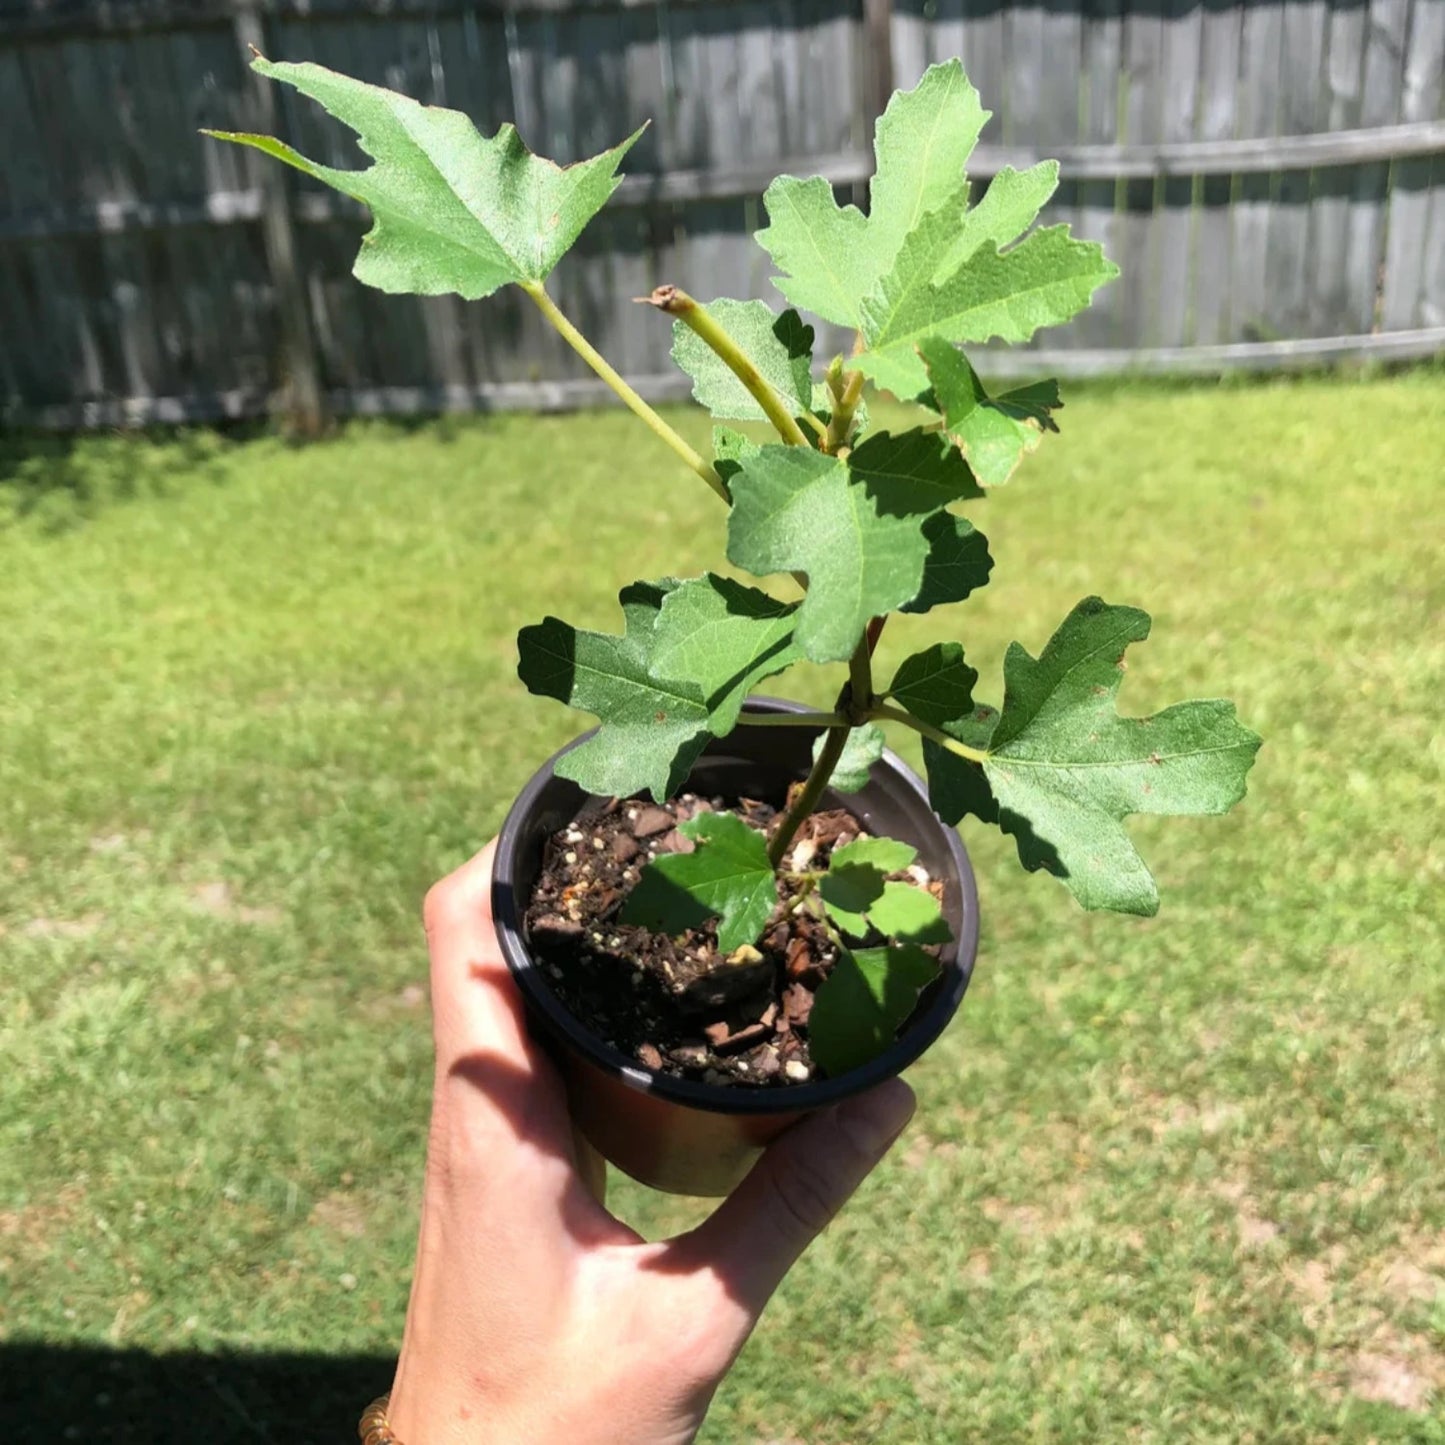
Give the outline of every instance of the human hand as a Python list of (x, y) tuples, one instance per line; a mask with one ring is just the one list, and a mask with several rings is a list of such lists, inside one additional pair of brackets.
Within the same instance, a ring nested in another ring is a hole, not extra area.
[(741, 1186), (699, 1227), (674, 1239), (650, 1244), (608, 1213), (588, 1186), (601, 1161), (573, 1136), (561, 1080), (526, 1031), (522, 1001), (500, 954), (490, 916), (491, 845), (429, 893), (424, 911), (430, 952), (436, 1075), (416, 1269), (389, 1415), (396, 1436), (407, 1445), (676, 1445), (693, 1440), (715, 1392), (784, 1275), (890, 1147), (913, 1113), (914, 1094), (898, 1079), (798, 1123), (772, 1144)]

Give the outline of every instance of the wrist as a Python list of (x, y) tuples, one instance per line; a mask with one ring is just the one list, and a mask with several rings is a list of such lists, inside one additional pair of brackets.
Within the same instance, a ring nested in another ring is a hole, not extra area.
[(419, 1397), (415, 1392), (400, 1394), (393, 1392), (386, 1415), (394, 1442), (384, 1438), (375, 1445), (484, 1445), (503, 1445), (512, 1437), (498, 1428), (495, 1414), (463, 1404), (439, 1408), (436, 1401)]

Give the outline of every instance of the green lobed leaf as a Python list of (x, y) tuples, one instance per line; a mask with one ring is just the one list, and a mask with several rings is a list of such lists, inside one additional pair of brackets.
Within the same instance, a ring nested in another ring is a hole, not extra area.
[(880, 387), (905, 400), (919, 396), (930, 384), (918, 347), (933, 336), (952, 343), (983, 342), (995, 337), (1011, 342), (1025, 342), (1040, 328), (1062, 324), (1089, 304), (1093, 291), (1119, 273), (1098, 244), (1072, 239), (1067, 224), (1036, 230), (1005, 252), (983, 245), (952, 273), (939, 271), (939, 256), (956, 232), (958, 217), (944, 209), (924, 217), (905, 242), (892, 269), (863, 301), (859, 312), (868, 349), (851, 361)]
[(650, 654), (650, 673), (654, 678), (698, 685), (709, 712), (709, 733), (721, 737), (732, 730), (744, 700), (755, 685), (803, 658), (794, 640), (794, 620), (799, 604), (781, 602), (756, 588), (710, 573), (677, 585), (666, 597), (656, 620)]
[(976, 251), (985, 246), (1001, 249), (1022, 235), (1036, 220), (1043, 205), (1052, 196), (1058, 185), (1059, 167), (1057, 160), (1045, 160), (1020, 173), (1007, 165), (992, 178), (982, 199), (965, 213), (955, 235), (944, 244), (934, 278), (951, 275)]
[(274, 63), (258, 57), (252, 67), (263, 76), (291, 85), (354, 130), (375, 164), (362, 171), (337, 170), (311, 161), (280, 141), (267, 136), (210, 131), (214, 137), (254, 147), (368, 205), (375, 222), (363, 241), (353, 272), (360, 281), (384, 291), (430, 295), (453, 292), (471, 300), (487, 296), (508, 283), (541, 283), (618, 185), (617, 165), (642, 132), (598, 156), (565, 168), (529, 153), (511, 124), (503, 124), (494, 137), (483, 137), (462, 113), (430, 106), (309, 63)]
[(660, 802), (678, 789), (709, 737), (709, 711), (699, 686), (694, 682), (660, 683), (649, 671), (654, 626), (667, 594), (679, 584), (673, 578), (659, 583), (634, 583), (619, 593), (626, 626), (622, 637), (579, 630), (553, 617), (519, 631), (519, 676), (530, 691), (597, 715), (602, 726), (594, 737), (558, 760), (557, 772), (594, 794), (624, 796), (646, 789)]
[(914, 882), (891, 880), (883, 885), (881, 895), (868, 912), (869, 920), (882, 936), (891, 940), (924, 944), (940, 944), (950, 941), (952, 934), (937, 899), (925, 888)]
[[(720, 324), (795, 415), (811, 409), (813, 399), (812, 370), (814, 330), (803, 323), (794, 309), (776, 315), (765, 302), (720, 299), (707, 303), (707, 312)], [(674, 321), (673, 359), (693, 380), (693, 396), (717, 418), (766, 421), (766, 413), (736, 375), (701, 338), (681, 320)]]
[(951, 735), (988, 753), (980, 765), (931, 743), (924, 748), (934, 808), (950, 823), (970, 810), (1014, 837), (1023, 866), (1059, 876), (1083, 907), (1152, 915), (1159, 908), (1156, 884), (1120, 821), (1131, 813), (1194, 815), (1223, 813), (1241, 798), (1260, 739), (1238, 722), (1233, 704), (1218, 699), (1180, 703), (1150, 717), (1120, 718), (1115, 709), (1128, 645), (1149, 636), (1149, 614), (1091, 597), (1077, 605), (1036, 659), (1015, 642), (1005, 658), (1005, 704), (997, 717), (959, 719), (940, 725)]
[(812, 661), (843, 660), (852, 654), (870, 618), (907, 603), (919, 594), (929, 544), (915, 506), (939, 506), (949, 484), (918, 475), (887, 476), (887, 444), (871, 453), (872, 472), (856, 477), (851, 462), (806, 448), (769, 445), (738, 459), (738, 470), (729, 478), (734, 502), (729, 515), (728, 560), (760, 576), (796, 570), (808, 573), (808, 592), (797, 613), (795, 636), (798, 647)]
[(913, 716), (935, 727), (941, 727), (967, 715), (975, 708), (971, 690), (978, 680), (978, 672), (966, 663), (962, 646), (955, 642), (936, 643), (907, 658), (899, 665), (889, 686), (888, 695)]
[(773, 278), (774, 287), (795, 306), (841, 325), (857, 328), (859, 300), (876, 284), (879, 262), (868, 244), (868, 220), (852, 205), (839, 208), (830, 182), (819, 176), (804, 180), (782, 175), (769, 184), (763, 198), (771, 224), (754, 235), (784, 274)]
[(913, 943), (895, 947), (841, 951), (831, 974), (818, 990), (809, 1019), (809, 1043), (812, 1056), (830, 1077), (837, 1077), (864, 1064), (887, 1049), (916, 1006), (921, 991), (939, 975), (938, 960)]
[(969, 521), (946, 512), (939, 512), (924, 523), (924, 535), (929, 547), (919, 594), (898, 610), (907, 613), (924, 613), (935, 607), (961, 601), (987, 583), (993, 564), (986, 539)]
[(827, 873), (819, 884), (819, 894), (835, 924), (844, 931), (861, 938), (867, 933), (867, 911), (880, 898), (887, 875), (907, 867), (916, 858), (916, 850), (906, 843), (884, 838), (866, 838), (837, 849), (830, 859)]
[(991, 397), (966, 357), (957, 348), (937, 338), (927, 338), (918, 345), (947, 434), (955, 441), (973, 472), (985, 486), (1000, 486), (1008, 480), (1026, 452), (1037, 448), (1045, 430), (1058, 431), (1052, 412), (1062, 406), (1056, 381), (1040, 382)]
[(626, 626), (622, 637), (579, 630), (551, 616), (519, 633), (519, 676), (529, 689), (598, 716), (599, 734), (560, 759), (556, 770), (594, 794), (625, 796), (645, 790), (660, 802), (678, 790), (707, 739), (730, 732), (749, 688), (799, 657), (791, 639), (793, 609), (745, 585), (709, 574), (684, 582), (635, 583), (620, 594)]
[(889, 939), (918, 943), (942, 943), (952, 937), (934, 895), (914, 883), (888, 878), (913, 862), (917, 852), (910, 846), (888, 839), (863, 839), (837, 850), (817, 888), (830, 917), (841, 930), (861, 940), (873, 928)]
[[(876, 724), (868, 723), (850, 730), (843, 752), (832, 774), (829, 786), (837, 792), (857, 792), (868, 784), (872, 764), (881, 759), (886, 741), (883, 732)], [(813, 745), (813, 762), (817, 763), (826, 740), (826, 732), (820, 734)]]
[(850, 472), (880, 496), (890, 512), (907, 512), (922, 516), (957, 501), (985, 496), (966, 462), (945, 436), (919, 428), (897, 435), (884, 431), (868, 437), (852, 450), (847, 460)]
[[(956, 823), (966, 816), (973, 816), (988, 824), (1000, 825), (999, 808), (983, 766), (958, 756), (931, 739), (925, 739), (922, 748), (931, 804), (936, 812), (945, 822)], [(958, 741), (981, 750), (985, 749), (998, 715), (995, 709), (981, 704), (973, 718), (951, 724), (944, 730)]]
[(870, 187), (870, 212), (866, 218), (853, 206), (838, 207), (831, 184), (823, 178), (778, 177), (764, 195), (770, 225), (755, 236), (783, 274), (773, 282), (792, 303), (840, 325), (857, 329), (861, 324), (860, 302), (889, 270), (907, 233), (922, 215), (952, 200), (961, 211), (967, 192), (963, 167), (988, 116), (957, 59), (931, 67), (912, 90), (895, 93), (875, 128), (876, 173)]
[(915, 847), (902, 841), (883, 837), (868, 837), (858, 839), (836, 850), (831, 857), (831, 867), (870, 867), (882, 870), (885, 875), (905, 869), (914, 862), (917, 856)]
[(643, 869), (637, 885), (624, 901), (620, 921), (675, 935), (715, 917), (719, 919), (718, 948), (725, 955), (758, 939), (777, 903), (777, 884), (764, 835), (729, 813), (703, 813), (679, 825), (679, 832), (699, 844), (692, 854), (661, 855)]
[(1048, 160), (1021, 172), (1005, 166), (994, 178), (978, 205), (971, 208), (964, 168), (987, 116), (957, 60), (929, 68), (915, 90), (896, 94), (876, 129), (877, 166), (867, 219), (851, 206), (839, 208), (827, 181), (780, 177), (764, 194), (771, 224), (756, 236), (782, 273), (773, 283), (795, 304), (862, 333), (868, 349), (852, 362), (884, 389), (908, 400), (925, 391), (929, 380), (915, 348), (929, 336), (949, 341), (1026, 340), (1039, 328), (1063, 323), (1089, 303), (1093, 290), (1118, 273), (1096, 244), (1074, 240), (1064, 226), (1028, 233), (1058, 182), (1058, 164)]
[(876, 172), (870, 184), (869, 243), (880, 258), (896, 256), (905, 239), (923, 216), (951, 204), (959, 207), (968, 195), (965, 168), (989, 115), (957, 59), (931, 66), (912, 90), (895, 93), (875, 127)]

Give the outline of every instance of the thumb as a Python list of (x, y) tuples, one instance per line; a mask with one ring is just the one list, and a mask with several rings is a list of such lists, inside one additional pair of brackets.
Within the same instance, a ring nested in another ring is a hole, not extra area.
[(792, 1265), (829, 1223), (889, 1149), (913, 1115), (916, 1099), (909, 1085), (896, 1078), (796, 1124), (773, 1143), (737, 1190), (687, 1239), (690, 1246), (724, 1282), (729, 1294), (747, 1310), (750, 1328)]

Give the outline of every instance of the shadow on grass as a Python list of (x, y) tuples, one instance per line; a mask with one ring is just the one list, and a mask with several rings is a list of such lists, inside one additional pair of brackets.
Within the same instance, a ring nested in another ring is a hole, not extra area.
[(0, 1407), (4, 1420), (0, 1433), (8, 1445), (62, 1445), (69, 1440), (94, 1445), (237, 1445), (336, 1445), (356, 1439), (356, 1424), (366, 1405), (389, 1386), (396, 1361), (393, 1356), (273, 1354), (152, 1353), (21, 1341), (0, 1344)]
[(67, 531), (113, 506), (141, 497), (170, 495), (197, 483), (221, 484), (225, 477), (222, 461), (231, 443), (257, 433), (255, 426), (227, 430), (162, 428), (133, 433), (56, 434), (0, 429), (0, 533), (9, 525), (27, 522), (49, 532)]

